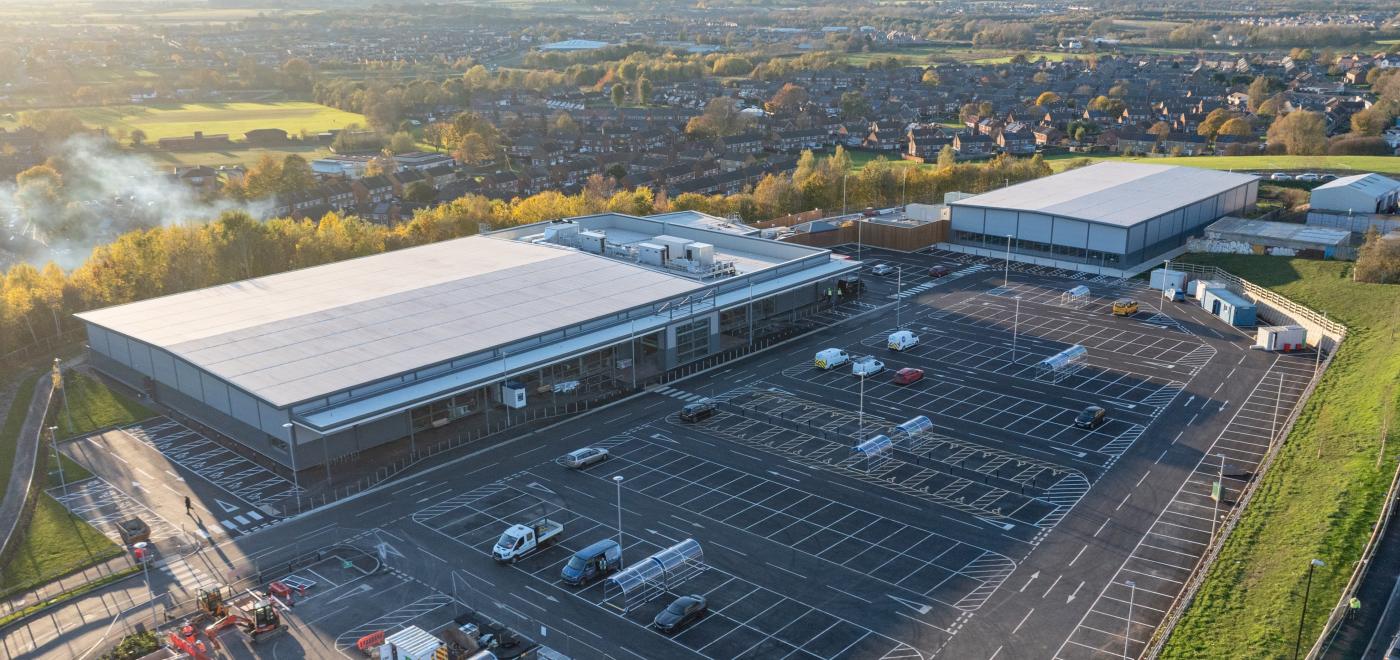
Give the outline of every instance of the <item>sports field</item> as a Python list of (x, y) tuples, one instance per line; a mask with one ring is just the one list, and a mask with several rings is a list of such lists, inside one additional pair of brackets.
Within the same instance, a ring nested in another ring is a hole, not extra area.
[[(123, 129), (128, 133), (136, 129), (144, 131), (151, 142), (166, 137), (188, 136), (199, 130), (207, 135), (228, 134), (233, 139), (240, 139), (249, 130), (264, 128), (279, 128), (295, 135), (303, 130), (316, 132), (346, 127), (350, 124), (368, 125), (364, 116), (309, 102), (241, 103), (130, 105), (70, 108), (88, 126), (105, 128), (112, 132)], [(13, 128), (14, 121), (0, 120), (0, 127)]]
[[(1278, 155), (1242, 156), (1206, 156), (1163, 158), (1108, 156), (1091, 156), (1092, 161), (1116, 160), (1153, 163), (1167, 165), (1180, 165), (1221, 170), (1269, 171), (1349, 171), (1400, 174), (1400, 157), (1390, 156), (1300, 156)], [(1053, 168), (1059, 172), (1081, 155), (1075, 154), (1047, 158)]]

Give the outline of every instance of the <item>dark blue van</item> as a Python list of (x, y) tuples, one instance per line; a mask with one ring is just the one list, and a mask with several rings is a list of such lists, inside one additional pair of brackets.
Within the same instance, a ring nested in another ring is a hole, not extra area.
[(564, 566), (561, 572), (561, 579), (569, 585), (583, 586), (614, 573), (621, 568), (621, 548), (615, 540), (606, 539), (597, 542), (575, 553)]

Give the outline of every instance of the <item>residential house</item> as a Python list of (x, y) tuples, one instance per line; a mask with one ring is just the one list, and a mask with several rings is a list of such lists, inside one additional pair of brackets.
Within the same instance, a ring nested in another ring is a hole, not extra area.
[(352, 184), (357, 202), (360, 206), (387, 201), (394, 197), (394, 185), (386, 175), (376, 175), (355, 180)]
[(996, 145), (992, 138), (984, 134), (967, 132), (960, 132), (954, 135), (952, 144), (958, 158), (963, 160), (984, 158), (992, 156)]

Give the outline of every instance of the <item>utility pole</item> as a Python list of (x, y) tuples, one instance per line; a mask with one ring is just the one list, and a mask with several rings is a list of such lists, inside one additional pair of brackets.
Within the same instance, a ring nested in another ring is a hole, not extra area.
[(65, 497), (69, 494), (66, 488), (66, 479), (64, 475), (62, 458), (57, 449), (57, 426), (49, 426), (48, 429), (50, 434), (53, 452), (55, 461), (58, 467), (62, 490)]
[(1305, 596), (1303, 601), (1295, 646), (1294, 659), (1295, 660), (1299, 657), (1303, 627), (1306, 618), (1306, 614), (1310, 592), (1311, 581), (1314, 568), (1326, 565), (1322, 560), (1314, 558), (1310, 560), (1305, 591)]

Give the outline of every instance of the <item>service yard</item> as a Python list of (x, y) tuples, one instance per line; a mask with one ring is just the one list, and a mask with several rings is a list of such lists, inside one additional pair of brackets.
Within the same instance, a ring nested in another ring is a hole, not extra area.
[[(1251, 351), (1252, 339), (1190, 303), (1169, 303), (1142, 282), (1013, 264), (1007, 279), (1001, 262), (944, 252), (908, 253), (862, 249), (866, 291), (860, 302), (831, 315), (839, 324), (561, 424), (514, 438), (340, 504), (232, 535), (215, 550), (236, 549), (262, 568), (317, 549), (350, 548), (368, 558), (363, 566), (328, 560), (281, 571), (314, 584), (292, 612), (293, 634), (270, 647), (277, 657), (350, 655), (362, 636), (414, 624), (432, 632), (472, 611), (575, 658), (740, 658), (873, 659), (1118, 658), (1140, 654), (1231, 506), (1313, 373), (1315, 354)], [(126, 448), (237, 495), (241, 512), (284, 496), (287, 484), (250, 472), (234, 483), (200, 468), (199, 453), (169, 439), (188, 431), (159, 418), (128, 429)], [(620, 538), (624, 573), (575, 588), (561, 580), (561, 568), (580, 548)], [(563, 524), (562, 534), (512, 563), (494, 561), (492, 549), (507, 527), (545, 519)], [(676, 632), (662, 633), (650, 623), (678, 595), (703, 595), (707, 610)], [(113, 478), (70, 492), (71, 505), (120, 512), (123, 482)], [(860, 379), (847, 363), (825, 371), (814, 366), (814, 354), (827, 347), (880, 360), (885, 371)], [(583, 446), (607, 449), (608, 458), (576, 470), (561, 465), (562, 456)], [(713, 415), (682, 422), (681, 406), (704, 399), (716, 403)], [(918, 344), (893, 352), (885, 339), (898, 328), (918, 334)], [(1115, 318), (1109, 306), (1125, 296), (1139, 301), (1137, 314)], [(1080, 429), (1075, 420), (1090, 405), (1105, 409), (1102, 421)], [(923, 378), (901, 385), (892, 378), (900, 368), (922, 369)], [(872, 275), (876, 264), (896, 266), (894, 275)], [(1081, 284), (1090, 294), (1070, 299), (1062, 294)]]

